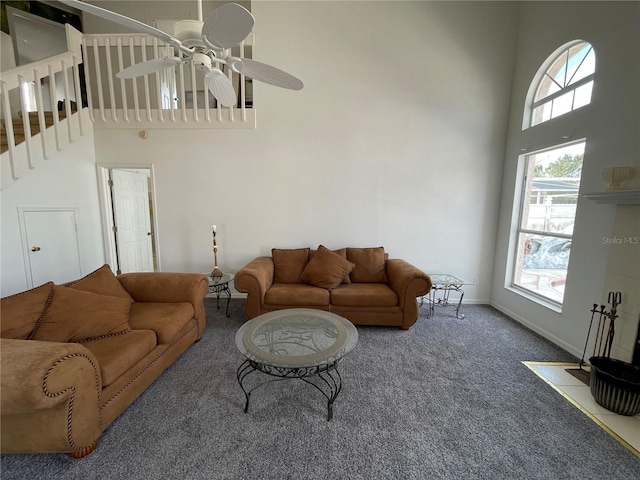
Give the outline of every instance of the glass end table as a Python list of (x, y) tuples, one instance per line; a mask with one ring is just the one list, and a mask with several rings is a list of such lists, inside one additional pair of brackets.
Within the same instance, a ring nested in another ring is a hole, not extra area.
[(208, 293), (216, 295), (217, 304), (217, 308), (220, 309), (220, 296), (222, 292), (227, 296), (226, 315), (228, 317), (230, 317), (229, 311), (229, 307), (231, 296), (231, 292), (229, 287), (229, 283), (234, 279), (234, 275), (229, 273), (225, 273), (219, 277), (214, 277), (209, 273), (204, 275), (206, 275), (209, 281)]
[[(422, 306), (426, 297), (429, 307), (429, 312), (426, 318), (431, 318), (434, 313), (435, 305), (448, 306), (456, 306), (456, 317), (462, 319), (466, 316), (460, 313), (460, 309), (464, 294), (462, 287), (465, 285), (471, 285), (471, 283), (451, 274), (440, 273), (429, 274), (432, 281), (432, 288), (427, 295), (422, 297), (419, 305)], [(457, 304), (449, 304), (450, 292), (456, 292), (460, 294)], [(437, 294), (441, 291), (441, 295)]]

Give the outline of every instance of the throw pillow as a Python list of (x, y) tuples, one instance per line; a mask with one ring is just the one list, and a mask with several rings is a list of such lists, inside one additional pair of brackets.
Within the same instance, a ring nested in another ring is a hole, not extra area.
[(352, 270), (354, 265), (346, 259), (335, 253), (320, 245), (305, 267), (301, 275), (302, 280), (315, 286), (331, 290), (341, 284), (345, 276), (349, 274)]
[(296, 283), (301, 283), (301, 274), (308, 262), (310, 249), (309, 248), (291, 249), (274, 249), (272, 251), (272, 256), (274, 264), (274, 283), (285, 283), (289, 284)]
[(78, 342), (89, 339), (122, 333), (130, 330), (129, 317), (131, 302), (123, 298), (83, 291), (59, 285), (54, 285), (52, 298), (31, 335), (29, 339), (59, 342)]
[[(346, 248), (342, 248), (337, 250), (333, 250), (333, 252), (337, 254), (346, 260), (347, 259)], [(342, 282), (342, 284), (351, 284), (351, 282), (349, 274), (346, 274)]]
[(352, 283), (384, 283), (386, 278), (386, 270), (385, 253), (383, 247), (376, 247), (372, 248), (347, 248), (347, 259), (355, 265), (350, 275)]
[(69, 283), (66, 286), (79, 290), (123, 298), (128, 300), (131, 304), (135, 301), (124, 288), (119, 281), (110, 268), (108, 264), (103, 265), (103, 266), (79, 280)]
[(0, 303), (1, 307), (1, 337), (4, 338), (27, 340), (35, 327), (45, 308), (52, 295), (54, 283), (49, 282), (38, 287), (10, 296), (3, 298)]

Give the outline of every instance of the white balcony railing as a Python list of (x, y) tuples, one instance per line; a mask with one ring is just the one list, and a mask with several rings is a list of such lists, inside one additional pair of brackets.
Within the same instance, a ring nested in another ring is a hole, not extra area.
[[(88, 107), (96, 128), (174, 128), (178, 126), (182, 128), (255, 128), (255, 113), (252, 107), (252, 86), (250, 80), (233, 72), (226, 72), (233, 84), (238, 97), (236, 105), (228, 108), (220, 106), (204, 85), (203, 75), (189, 62), (155, 73), (132, 79), (118, 79), (115, 74), (128, 66), (152, 59), (174, 56), (173, 48), (154, 37), (142, 34), (83, 35), (82, 48), (85, 65)], [(234, 55), (243, 57), (253, 43), (251, 36), (249, 42), (244, 42), (235, 48)]]

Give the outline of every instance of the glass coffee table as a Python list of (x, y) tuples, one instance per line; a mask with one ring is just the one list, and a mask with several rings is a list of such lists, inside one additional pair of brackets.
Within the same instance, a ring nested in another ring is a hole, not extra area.
[[(246, 399), (244, 413), (248, 411), (250, 396), (252, 391), (265, 384), (286, 379), (299, 379), (313, 386), (328, 399), (328, 422), (332, 419), (334, 402), (342, 388), (342, 380), (337, 368), (338, 363), (357, 345), (358, 333), (353, 324), (346, 319), (329, 312), (311, 309), (298, 308), (280, 310), (261, 315), (245, 323), (236, 334), (235, 340), (237, 348), (246, 359), (237, 369), (237, 380), (245, 395)], [(244, 383), (253, 372), (261, 372), (275, 378), (269, 378), (248, 388)]]

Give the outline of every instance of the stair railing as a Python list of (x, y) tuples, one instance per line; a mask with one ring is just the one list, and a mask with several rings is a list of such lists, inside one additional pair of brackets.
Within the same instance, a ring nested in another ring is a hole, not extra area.
[[(0, 94), (2, 113), (6, 135), (11, 179), (15, 180), (37, 165), (42, 160), (49, 158), (62, 149), (65, 144), (71, 143), (88, 128), (81, 115), (73, 115), (76, 111), (73, 105), (81, 105), (81, 72), (82, 59), (80, 47), (81, 33), (66, 24), (68, 51), (51, 57), (3, 72), (0, 81)], [(6, 163), (3, 157), (2, 166), (2, 176), (6, 176)], [(52, 127), (53, 135), (47, 135), (48, 127)], [(18, 126), (22, 132), (19, 136), (16, 132)], [(64, 108), (59, 111), (58, 103)], [(33, 132), (41, 134), (32, 136)], [(8, 183), (5, 178), (3, 185)]]

